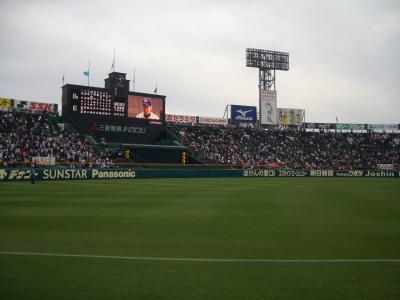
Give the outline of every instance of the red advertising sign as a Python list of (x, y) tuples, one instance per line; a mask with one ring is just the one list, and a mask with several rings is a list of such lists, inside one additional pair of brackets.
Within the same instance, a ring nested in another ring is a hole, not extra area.
[(166, 121), (168, 122), (185, 123), (196, 123), (196, 116), (177, 115), (170, 114), (166, 114)]
[(56, 106), (58, 105), (49, 103), (33, 102), (28, 102), (29, 104), (29, 110), (36, 111), (41, 111), (56, 112), (57, 110)]
[(45, 111), (49, 112), (58, 113), (58, 104), (52, 103), (46, 103), (31, 101), (20, 100), (14, 99), (4, 98), (0, 98), (0, 109), (3, 110), (11, 110), (22, 111), (26, 110), (33, 111)]

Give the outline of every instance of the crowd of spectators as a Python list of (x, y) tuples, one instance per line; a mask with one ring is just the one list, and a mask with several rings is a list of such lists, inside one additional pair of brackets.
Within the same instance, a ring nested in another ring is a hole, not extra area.
[(379, 164), (392, 164), (398, 168), (400, 161), (400, 155), (399, 134), (392, 134), (375, 132), (361, 133), (349, 132), (345, 133), (324, 131), (314, 132), (282, 130), (268, 131), (252, 127), (220, 126), (176, 126), (171, 127), (180, 138), (182, 143), (192, 149), (197, 156), (204, 161), (221, 163), (241, 167), (250, 167), (261, 166), (273, 168), (317, 168), (356, 169), (374, 169)]
[[(400, 133), (372, 132), (362, 133), (325, 131), (315, 132), (284, 130), (264, 130), (256, 127), (176, 125), (170, 124), (170, 129), (179, 137), (182, 144), (189, 147), (201, 161), (212, 163), (218, 163), (241, 167), (293, 168), (320, 169), (324, 168), (347, 169), (376, 169), (379, 163), (392, 165), (396, 168), (400, 168)], [(114, 158), (119, 158), (123, 155), (111, 150), (101, 143), (97, 144), (92, 140), (72, 131), (64, 130), (49, 120), (48, 114), (42, 113), (8, 112), (0, 112), (0, 166), (7, 166), (15, 164), (28, 164), (32, 161), (32, 157), (54, 157), (57, 162), (72, 167), (114, 167)]]
[(93, 142), (77, 133), (64, 131), (55, 124), (48, 121), (48, 114), (44, 113), (6, 112), (0, 112), (0, 163), (4, 166), (23, 163), (27, 164), (31, 162), (33, 157), (54, 157), (57, 162), (64, 163), (71, 167), (113, 167), (113, 161), (108, 157), (110, 156), (106, 148), (99, 149)]

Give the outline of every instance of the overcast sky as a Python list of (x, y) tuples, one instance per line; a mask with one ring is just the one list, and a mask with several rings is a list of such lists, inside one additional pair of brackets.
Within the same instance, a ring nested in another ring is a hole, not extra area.
[(65, 69), (65, 82), (86, 85), (88, 79), (81, 73), (86, 70), (89, 58), (91, 62), (91, 85), (102, 87), (112, 64), (114, 47), (116, 51), (116, 71), (127, 73), (128, 79), (132, 79), (134, 66), (136, 70), (136, 91), (152, 93), (157, 82), (159, 94), (167, 95), (166, 113), (222, 117), (227, 104), (258, 105), (258, 70), (245, 67), (245, 51), (247, 47), (290, 52), (290, 71), (277, 73), (278, 107), (301, 108), (306, 109), (306, 121), (334, 122), (337, 115), (340, 122), (367, 123), (400, 123), (400, 1), (394, 0), (271, 1), (150, 1), (14, 1), (0, 0), (0, 97), (61, 103), (62, 74)]

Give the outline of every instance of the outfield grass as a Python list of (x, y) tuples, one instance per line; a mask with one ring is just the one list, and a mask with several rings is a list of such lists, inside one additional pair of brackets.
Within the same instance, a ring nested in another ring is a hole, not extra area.
[[(268, 178), (241, 178), (237, 179), (186, 179), (38, 182), (34, 186), (27, 183), (0, 183), (0, 252), (20, 252), (166, 258), (261, 259), (311, 259), (400, 260), (400, 179)], [(400, 262), (265, 262), (243, 261), (179, 261), (115, 259), (94, 257), (61, 257), (0, 254), (0, 299), (263, 299), (400, 299)]]

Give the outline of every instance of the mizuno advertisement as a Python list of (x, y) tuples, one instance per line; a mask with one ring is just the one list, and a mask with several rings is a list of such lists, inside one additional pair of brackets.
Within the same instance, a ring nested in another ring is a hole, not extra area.
[(253, 106), (231, 105), (231, 122), (234, 123), (256, 123), (257, 119), (257, 111), (255, 106), (254, 106)]

